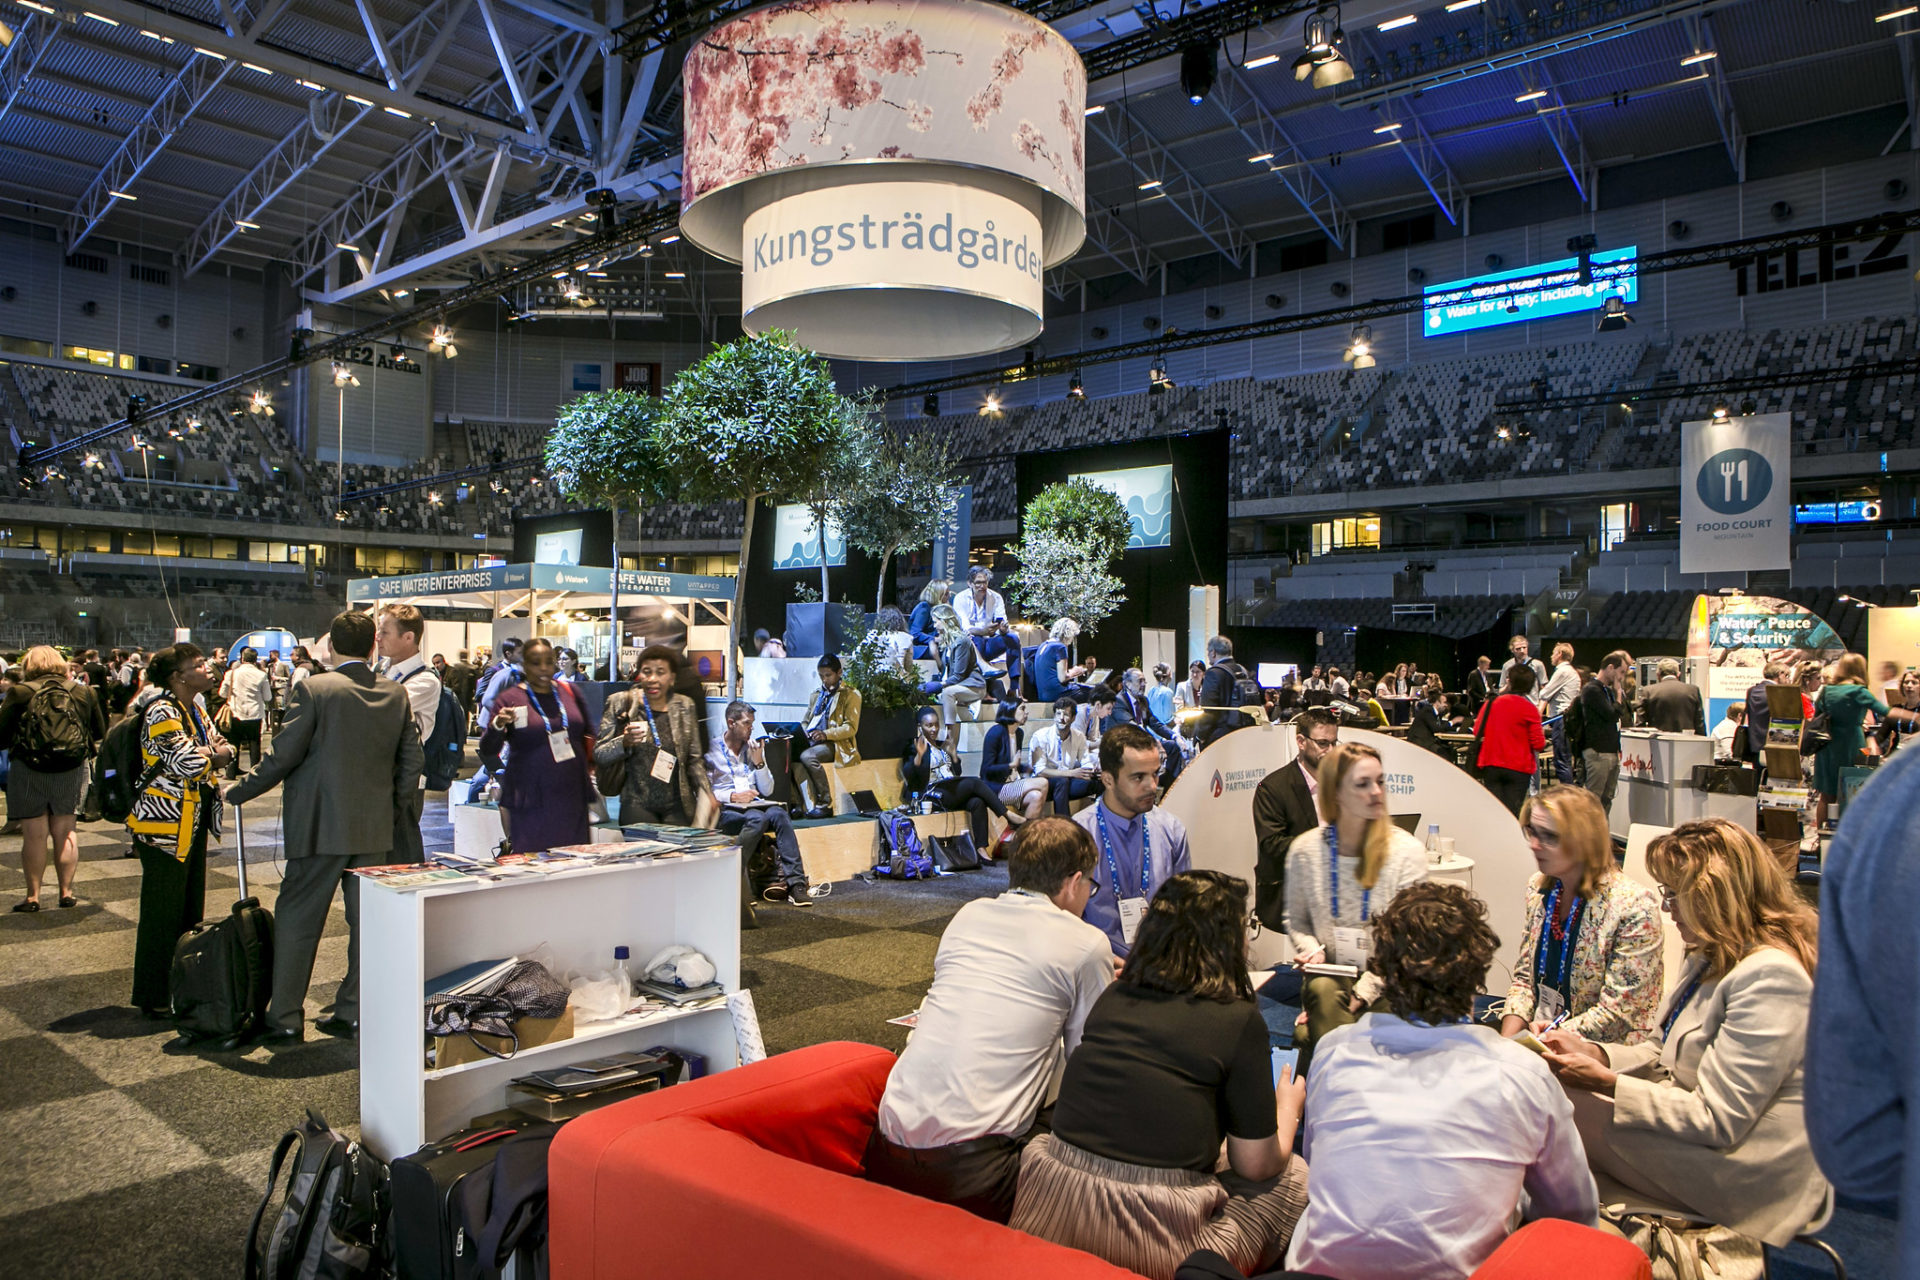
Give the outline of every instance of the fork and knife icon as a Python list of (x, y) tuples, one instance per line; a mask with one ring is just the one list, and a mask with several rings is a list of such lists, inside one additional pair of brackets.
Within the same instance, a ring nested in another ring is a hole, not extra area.
[(1725, 485), (1725, 502), (1732, 504), (1734, 486), (1737, 480), (1740, 492), (1740, 502), (1748, 501), (1748, 461), (1743, 458), (1736, 461), (1724, 461), (1719, 464), (1719, 470)]

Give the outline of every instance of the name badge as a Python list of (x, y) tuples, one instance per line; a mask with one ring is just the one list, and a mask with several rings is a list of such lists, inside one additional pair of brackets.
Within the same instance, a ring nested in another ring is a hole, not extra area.
[(575, 753), (571, 743), (569, 733), (564, 729), (547, 733), (553, 760), (557, 762), (566, 762), (575, 758)]
[(1565, 1012), (1565, 1001), (1561, 992), (1555, 988), (1542, 986), (1538, 989), (1534, 1016), (1535, 1020), (1553, 1021)]
[(1370, 929), (1363, 927), (1336, 926), (1334, 930), (1334, 950), (1332, 959), (1364, 967), (1370, 951)]
[(1133, 943), (1147, 908), (1147, 899), (1139, 897), (1122, 898), (1118, 905), (1118, 912), (1123, 941), (1130, 947)]
[(659, 782), (668, 783), (673, 780), (676, 758), (664, 751), (657, 751), (650, 770), (650, 776)]

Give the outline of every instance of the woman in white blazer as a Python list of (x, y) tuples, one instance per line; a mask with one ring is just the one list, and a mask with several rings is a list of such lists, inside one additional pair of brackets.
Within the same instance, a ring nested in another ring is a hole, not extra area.
[(1569, 1091), (1590, 1163), (1602, 1182), (1602, 1202), (1609, 1200), (1608, 1178), (1622, 1191), (1674, 1206), (1775, 1246), (1784, 1246), (1816, 1216), (1829, 1189), (1814, 1161), (1804, 1121), (1802, 1067), (1816, 953), (1816, 918), (1795, 894), (1770, 851), (1751, 833), (1720, 818), (1681, 825), (1649, 846), (1648, 862), (1687, 948), (1687, 960), (1654, 1021), (1660, 1038), (1643, 1044), (1601, 1046), (1560, 1030), (1547, 1033), (1548, 1061)]

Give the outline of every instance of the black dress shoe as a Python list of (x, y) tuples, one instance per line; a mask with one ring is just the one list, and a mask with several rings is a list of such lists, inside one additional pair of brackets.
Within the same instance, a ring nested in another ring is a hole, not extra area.
[(304, 1031), (300, 1028), (277, 1028), (266, 1032), (259, 1037), (261, 1043), (271, 1048), (280, 1046), (298, 1044), (304, 1042)]
[(314, 1025), (316, 1030), (327, 1035), (347, 1039), (357, 1039), (358, 1021), (335, 1017), (318, 1020)]
[(816, 806), (806, 812), (805, 817), (811, 820), (818, 820), (832, 816), (831, 808), (824, 806)]

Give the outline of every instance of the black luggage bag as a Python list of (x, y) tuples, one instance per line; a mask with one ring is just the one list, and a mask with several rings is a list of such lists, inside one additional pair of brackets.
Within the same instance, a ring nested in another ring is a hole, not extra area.
[(461, 1208), (463, 1184), (470, 1178), (490, 1175), (501, 1144), (519, 1134), (559, 1128), (557, 1124), (530, 1118), (466, 1129), (392, 1162), (390, 1183), (393, 1213), (392, 1236), (396, 1280), (457, 1280), (481, 1272), (479, 1240), (470, 1236), (463, 1223)]
[(194, 925), (177, 942), (170, 975), (170, 1001), (173, 1018), (181, 1034), (191, 1039), (220, 1040), (224, 1047), (236, 1047), (265, 1030), (273, 960), (273, 920), (270, 912), (248, 893), (243, 826), (238, 805), (234, 812), (240, 897), (227, 916)]

